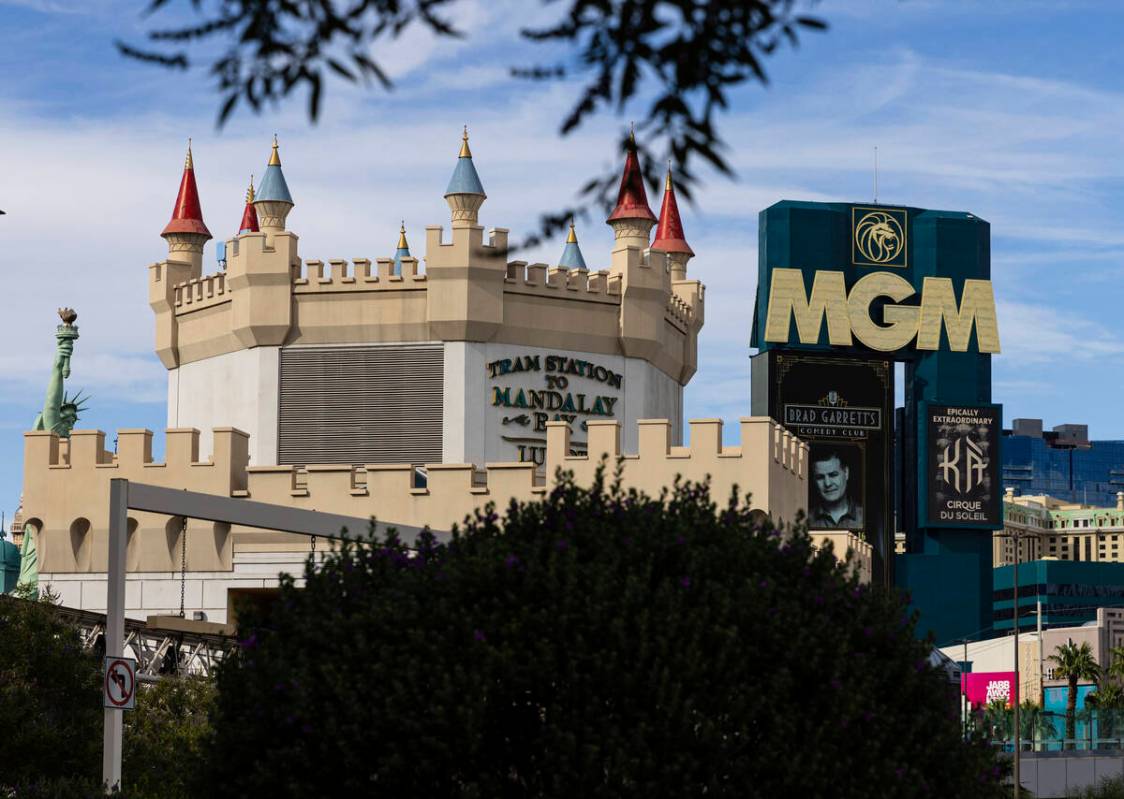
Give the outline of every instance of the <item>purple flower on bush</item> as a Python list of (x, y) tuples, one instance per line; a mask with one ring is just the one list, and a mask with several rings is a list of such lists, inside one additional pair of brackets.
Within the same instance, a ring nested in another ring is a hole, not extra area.
[(504, 560), (504, 565), (509, 569), (513, 568), (519, 565), (520, 561), (518, 557), (513, 553), (508, 555)]
[(833, 677), (830, 682), (831, 687), (836, 690), (842, 690), (842, 683), (837, 677)]
[(680, 586), (685, 589), (689, 588), (691, 584), (690, 576), (684, 576), (680, 578)]
[(246, 638), (239, 641), (240, 647), (245, 650), (255, 648), (257, 644), (257, 638), (256, 633), (251, 633), (251, 635)]
[(872, 637), (874, 633), (873, 627), (869, 626), (864, 627), (864, 636), (868, 638)]
[(568, 549), (569, 545), (568, 541), (565, 539), (559, 539), (556, 544), (556, 548), (560, 551), (564, 551)]
[(473, 637), (475, 641), (480, 642), (486, 642), (486, 636), (482, 629), (478, 628), (474, 630)]

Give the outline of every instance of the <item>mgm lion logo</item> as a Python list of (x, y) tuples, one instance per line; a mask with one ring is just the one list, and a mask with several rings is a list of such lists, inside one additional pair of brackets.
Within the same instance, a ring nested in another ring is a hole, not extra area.
[[(855, 209), (852, 214), (858, 220), (853, 223), (854, 239), (853, 263), (875, 266), (906, 266), (905, 257), (905, 210)], [(858, 214), (865, 210), (861, 217)]]

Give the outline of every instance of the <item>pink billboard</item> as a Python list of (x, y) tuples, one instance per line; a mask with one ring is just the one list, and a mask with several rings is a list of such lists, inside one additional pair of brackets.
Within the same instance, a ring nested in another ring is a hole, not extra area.
[(1012, 700), (1017, 691), (1015, 672), (970, 672), (962, 675), (962, 693), (966, 695), (970, 705), (985, 705), (997, 699), (1003, 700), (1007, 703), (1008, 707), (1012, 706)]

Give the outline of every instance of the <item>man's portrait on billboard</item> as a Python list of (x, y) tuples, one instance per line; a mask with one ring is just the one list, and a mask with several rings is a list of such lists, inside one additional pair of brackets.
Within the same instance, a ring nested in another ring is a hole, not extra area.
[(821, 529), (861, 529), (864, 525), (861, 454), (857, 445), (825, 442), (812, 444), (810, 454), (809, 483), (809, 527)]

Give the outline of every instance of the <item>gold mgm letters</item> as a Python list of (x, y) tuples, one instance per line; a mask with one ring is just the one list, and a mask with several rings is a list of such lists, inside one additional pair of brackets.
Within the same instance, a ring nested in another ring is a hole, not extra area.
[(877, 297), (886, 297), (897, 304), (915, 294), (913, 286), (899, 275), (887, 272), (873, 272), (856, 281), (848, 297), (842, 271), (816, 271), (810, 296), (806, 294), (802, 270), (778, 267), (772, 271), (765, 332), (765, 341), (782, 343), (789, 341), (790, 315), (795, 317), (799, 343), (816, 345), (825, 316), (827, 321), (829, 343), (834, 346), (853, 345), (852, 333), (863, 344), (876, 351), (889, 352), (904, 348), (916, 337), (916, 349), (939, 350), (942, 321), (952, 350), (958, 352), (967, 351), (973, 323), (976, 329), (979, 352), (998, 353), (1000, 348), (993, 291), (990, 280), (966, 279), (961, 300), (958, 308), (951, 278), (924, 277), (919, 306), (884, 305), (882, 325), (870, 317), (870, 305)]

